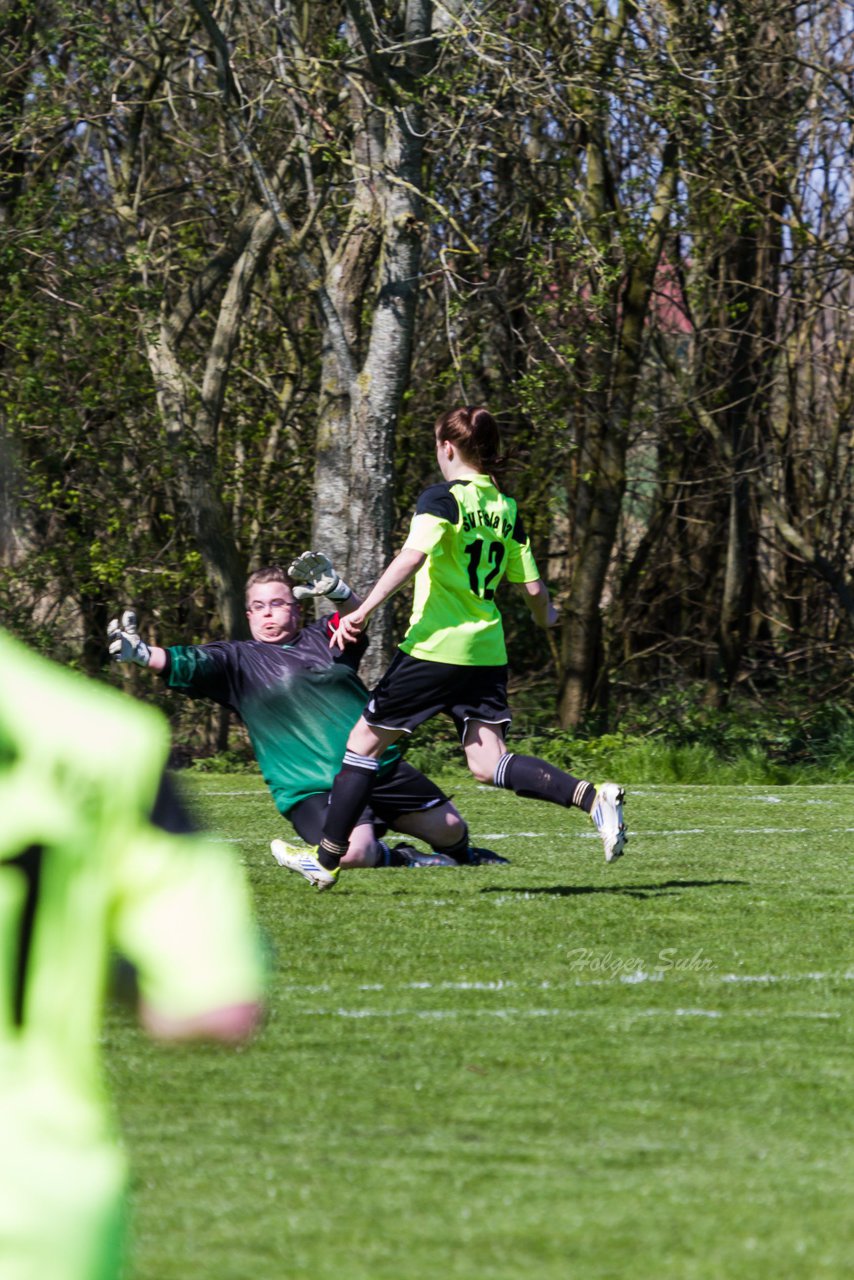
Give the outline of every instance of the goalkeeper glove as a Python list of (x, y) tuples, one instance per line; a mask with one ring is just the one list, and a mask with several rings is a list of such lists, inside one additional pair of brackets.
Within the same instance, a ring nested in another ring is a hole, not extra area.
[(132, 661), (142, 666), (148, 666), (151, 658), (151, 649), (141, 638), (138, 632), (137, 614), (131, 610), (125, 610), (121, 617), (121, 626), (115, 618), (108, 624), (107, 635), (110, 656), (113, 661), (120, 662)]
[(302, 553), (289, 567), (288, 574), (296, 584), (293, 588), (294, 597), (299, 601), (307, 597), (324, 596), (333, 601), (344, 601), (352, 595), (351, 589), (336, 573), (328, 557), (321, 553), (311, 551)]

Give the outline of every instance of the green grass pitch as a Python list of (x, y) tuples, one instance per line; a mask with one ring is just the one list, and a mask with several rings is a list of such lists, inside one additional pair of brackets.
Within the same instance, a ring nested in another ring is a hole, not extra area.
[(625, 858), (607, 868), (596, 833), (583, 815), (476, 786), (462, 771), (446, 780), (476, 839), (513, 859), (509, 868), (352, 871), (332, 893), (320, 894), (272, 861), (268, 840), (284, 830), (261, 781), (251, 776), (195, 776), (191, 787), (206, 823), (248, 867), (261, 921), (274, 950), (268, 1020), (258, 1040), (237, 1052), (153, 1047), (119, 1009), (111, 1013), (106, 1032), (108, 1074), (132, 1162), (133, 1280), (606, 1280), (719, 1280), (848, 1277), (854, 1257), (851, 996), (854, 985), (850, 873), (854, 820), (854, 787), (629, 787), (626, 810), (631, 837)]

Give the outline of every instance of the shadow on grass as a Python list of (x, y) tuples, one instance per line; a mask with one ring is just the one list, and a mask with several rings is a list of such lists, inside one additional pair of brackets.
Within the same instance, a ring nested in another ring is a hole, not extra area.
[(485, 893), (514, 893), (528, 895), (577, 896), (595, 894), (607, 894), (629, 896), (641, 899), (671, 895), (685, 889), (708, 888), (724, 886), (743, 886), (749, 884), (747, 880), (716, 879), (712, 880), (670, 880), (656, 884), (639, 885), (623, 884), (608, 886), (561, 885), (541, 887), (510, 886), (506, 887), (494, 886), (485, 887), (479, 891)]

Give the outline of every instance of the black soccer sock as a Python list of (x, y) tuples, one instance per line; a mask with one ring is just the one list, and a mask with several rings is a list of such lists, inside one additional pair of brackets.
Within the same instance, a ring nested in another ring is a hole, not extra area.
[(318, 847), (317, 854), (318, 863), (326, 869), (331, 871), (338, 867), (342, 859), (348, 851), (348, 844), (335, 844), (323, 836)]
[(330, 869), (336, 866), (347, 849), (352, 832), (362, 811), (369, 800), (379, 767), (379, 760), (373, 757), (363, 756), (348, 750), (345, 755), (342, 767), (334, 781), (318, 854), (319, 861), (326, 866), (324, 858), (331, 859)]
[(387, 850), (388, 856), (385, 866), (398, 868), (409, 867), (411, 864), (402, 851), (410, 850), (414, 847), (402, 842), (400, 844)]
[(507, 753), (500, 760), (496, 768), (493, 781), (496, 786), (512, 790), (521, 797), (538, 799), (567, 807), (577, 807), (589, 815), (595, 799), (595, 787), (589, 782), (575, 778), (547, 762), (537, 758)]
[(439, 845), (433, 842), (432, 847), (435, 852), (439, 852), (455, 858), (459, 861), (467, 851), (469, 844), (469, 831), (467, 825), (463, 823), (463, 833), (458, 840), (451, 845)]

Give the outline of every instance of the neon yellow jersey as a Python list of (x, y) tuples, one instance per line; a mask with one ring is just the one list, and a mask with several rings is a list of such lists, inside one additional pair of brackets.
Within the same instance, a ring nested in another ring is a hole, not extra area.
[(432, 486), (421, 493), (404, 547), (424, 552), (429, 558), (415, 576), (412, 616), (401, 649), (415, 658), (457, 665), (504, 665), (507, 659), (501, 615), (494, 598), (502, 577), (517, 583), (538, 581), (539, 573), (514, 500), (501, 492), (486, 474)]
[(109, 1274), (97, 1260), (117, 1248), (125, 1161), (112, 1141), (112, 1119), (105, 1104), (98, 1050), (104, 989), (111, 950), (119, 950), (137, 969), (141, 994), (152, 1008), (178, 1017), (259, 999), (262, 978), (260, 958), (243, 870), (228, 851), (197, 835), (175, 836), (150, 823), (168, 750), (168, 727), (160, 715), (117, 692), (46, 662), (0, 631), (0, 1069), (0, 1121), (4, 1150), (0, 1168), (0, 1254), (11, 1266), (10, 1275), (89, 1277)]

